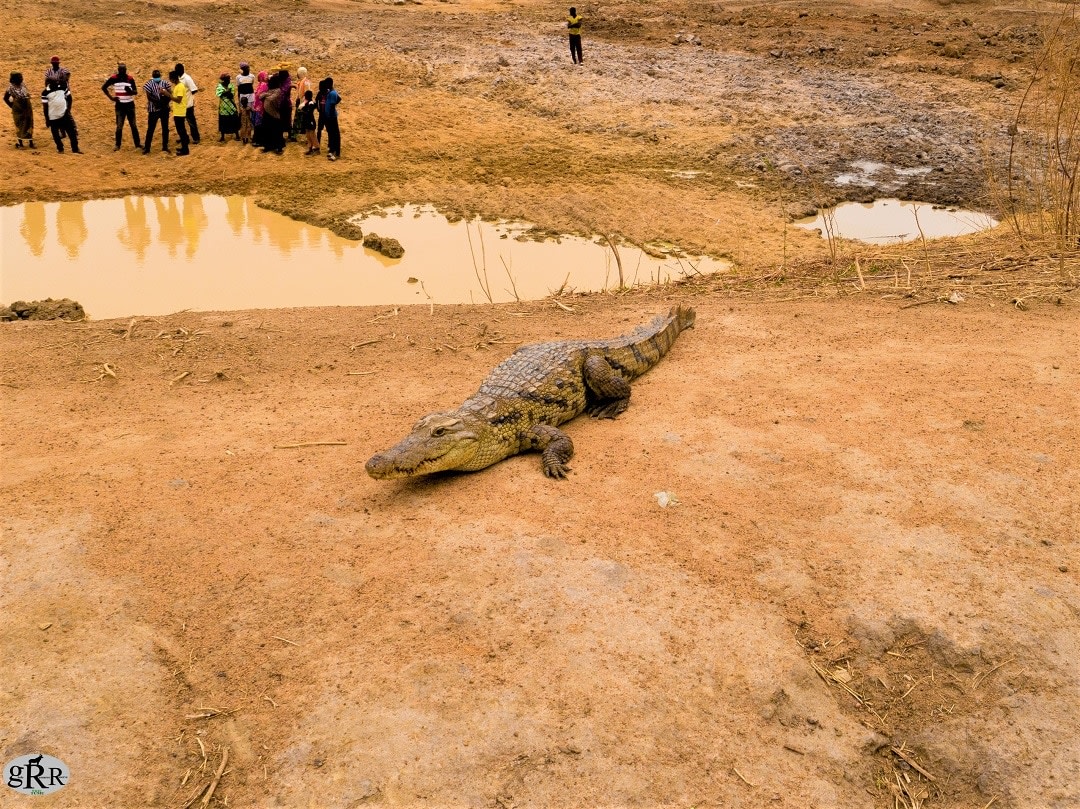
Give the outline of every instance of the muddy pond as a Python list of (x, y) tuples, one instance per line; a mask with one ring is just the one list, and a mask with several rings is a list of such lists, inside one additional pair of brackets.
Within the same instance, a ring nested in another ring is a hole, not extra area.
[(988, 215), (975, 211), (893, 199), (880, 199), (870, 203), (850, 202), (819, 211), (818, 215), (796, 221), (796, 226), (819, 231), (824, 238), (837, 237), (875, 244), (885, 244), (909, 241), (920, 238), (930, 239), (961, 236), (991, 228), (997, 225), (997, 221)]
[[(557, 291), (595, 291), (619, 287), (619, 269), (613, 249), (601, 239), (567, 236), (536, 240), (526, 223), (474, 219), (452, 221), (428, 205), (403, 205), (354, 218), (365, 232), (398, 239), (406, 251), (401, 259), (391, 259), (328, 231), (258, 207), (249, 197), (187, 195), (174, 197), (139, 197), (81, 202), (29, 203), (0, 209), (0, 302), (67, 297), (80, 301), (92, 319), (164, 314), (182, 310), (225, 310), (340, 305), (381, 305), (503, 302), (543, 298)], [(625, 285), (667, 282), (697, 273), (713, 273), (731, 268), (726, 261), (682, 254), (671, 245), (638, 247), (617, 244)]]

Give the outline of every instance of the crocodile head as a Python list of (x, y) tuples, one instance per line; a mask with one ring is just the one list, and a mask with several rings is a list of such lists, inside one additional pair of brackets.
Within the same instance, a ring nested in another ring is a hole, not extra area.
[(378, 479), (390, 479), (417, 476), (446, 470), (462, 470), (470, 468), (480, 446), (480, 435), (467, 420), (455, 413), (437, 413), (426, 416), (417, 423), (410, 434), (395, 446), (370, 458), (366, 464), (366, 470), (371, 477)]

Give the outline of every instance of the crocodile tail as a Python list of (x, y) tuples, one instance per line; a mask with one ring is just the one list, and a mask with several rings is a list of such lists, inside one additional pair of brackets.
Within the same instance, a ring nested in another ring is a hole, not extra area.
[(650, 323), (641, 327), (630, 334), (609, 343), (605, 346), (604, 355), (624, 376), (632, 379), (644, 373), (656, 364), (668, 352), (678, 336), (684, 330), (693, 327), (696, 317), (694, 309), (689, 307), (675, 306), (665, 315), (658, 316)]

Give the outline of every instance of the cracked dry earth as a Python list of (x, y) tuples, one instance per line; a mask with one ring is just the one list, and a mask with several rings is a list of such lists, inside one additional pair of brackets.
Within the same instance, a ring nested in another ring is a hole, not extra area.
[[(0, 750), (5, 758), (43, 750), (70, 765), (71, 785), (47, 800), (56, 807), (653, 806), (784, 807), (1074, 807), (1080, 805), (1080, 472), (1080, 325), (1074, 296), (1036, 300), (1024, 311), (979, 293), (960, 304), (904, 308), (897, 299), (721, 293), (702, 283), (646, 291), (513, 305), (202, 312), (77, 323), (13, 323), (1, 327)], [(156, 1), (117, 17), (115, 3), (0, 4), (14, 34), (0, 44), (5, 63), (31, 68), (59, 49), (74, 71), (84, 158), (0, 149), (3, 203), (183, 192), (244, 193), (295, 217), (329, 225), (370, 205), (409, 201), (528, 220), (557, 231), (618, 232), (639, 243), (662, 238), (731, 258), (748, 273), (774, 269), (782, 255), (821, 256), (821, 239), (785, 231), (786, 218), (822, 196), (858, 198), (867, 188), (831, 182), (858, 160), (929, 171), (889, 174), (890, 192), (978, 206), (985, 173), (1003, 143), (1002, 113), (1021, 95), (1037, 6), (922, 2), (808, 3), (610, 3), (587, 7), (586, 66), (574, 73), (563, 51), (558, 11), (534, 2), (236, 4)], [(364, 475), (364, 461), (400, 438), (422, 414), (459, 404), (495, 364), (524, 342), (619, 335), (676, 303), (695, 306), (698, 322), (635, 387), (630, 409), (614, 421), (575, 420), (566, 427), (578, 450), (568, 481), (545, 480), (536, 455), (517, 456), (481, 473), (382, 483)], [(180, 172), (168, 157), (112, 155), (108, 104), (95, 93), (115, 57), (103, 42), (116, 43), (137, 75), (182, 55), (204, 81), (245, 55), (258, 65), (289, 58), (341, 77), (346, 159), (311, 166), (294, 149), (278, 161), (205, 142)]]

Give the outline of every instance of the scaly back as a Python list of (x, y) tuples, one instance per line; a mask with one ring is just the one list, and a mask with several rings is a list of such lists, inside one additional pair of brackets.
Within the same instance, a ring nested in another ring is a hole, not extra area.
[(696, 317), (695, 311), (690, 307), (675, 306), (665, 315), (659, 315), (649, 323), (639, 327), (629, 334), (609, 340), (587, 341), (590, 349), (598, 349), (608, 362), (628, 380), (638, 377), (654, 366), (670, 349), (678, 336), (683, 330), (693, 327)]

